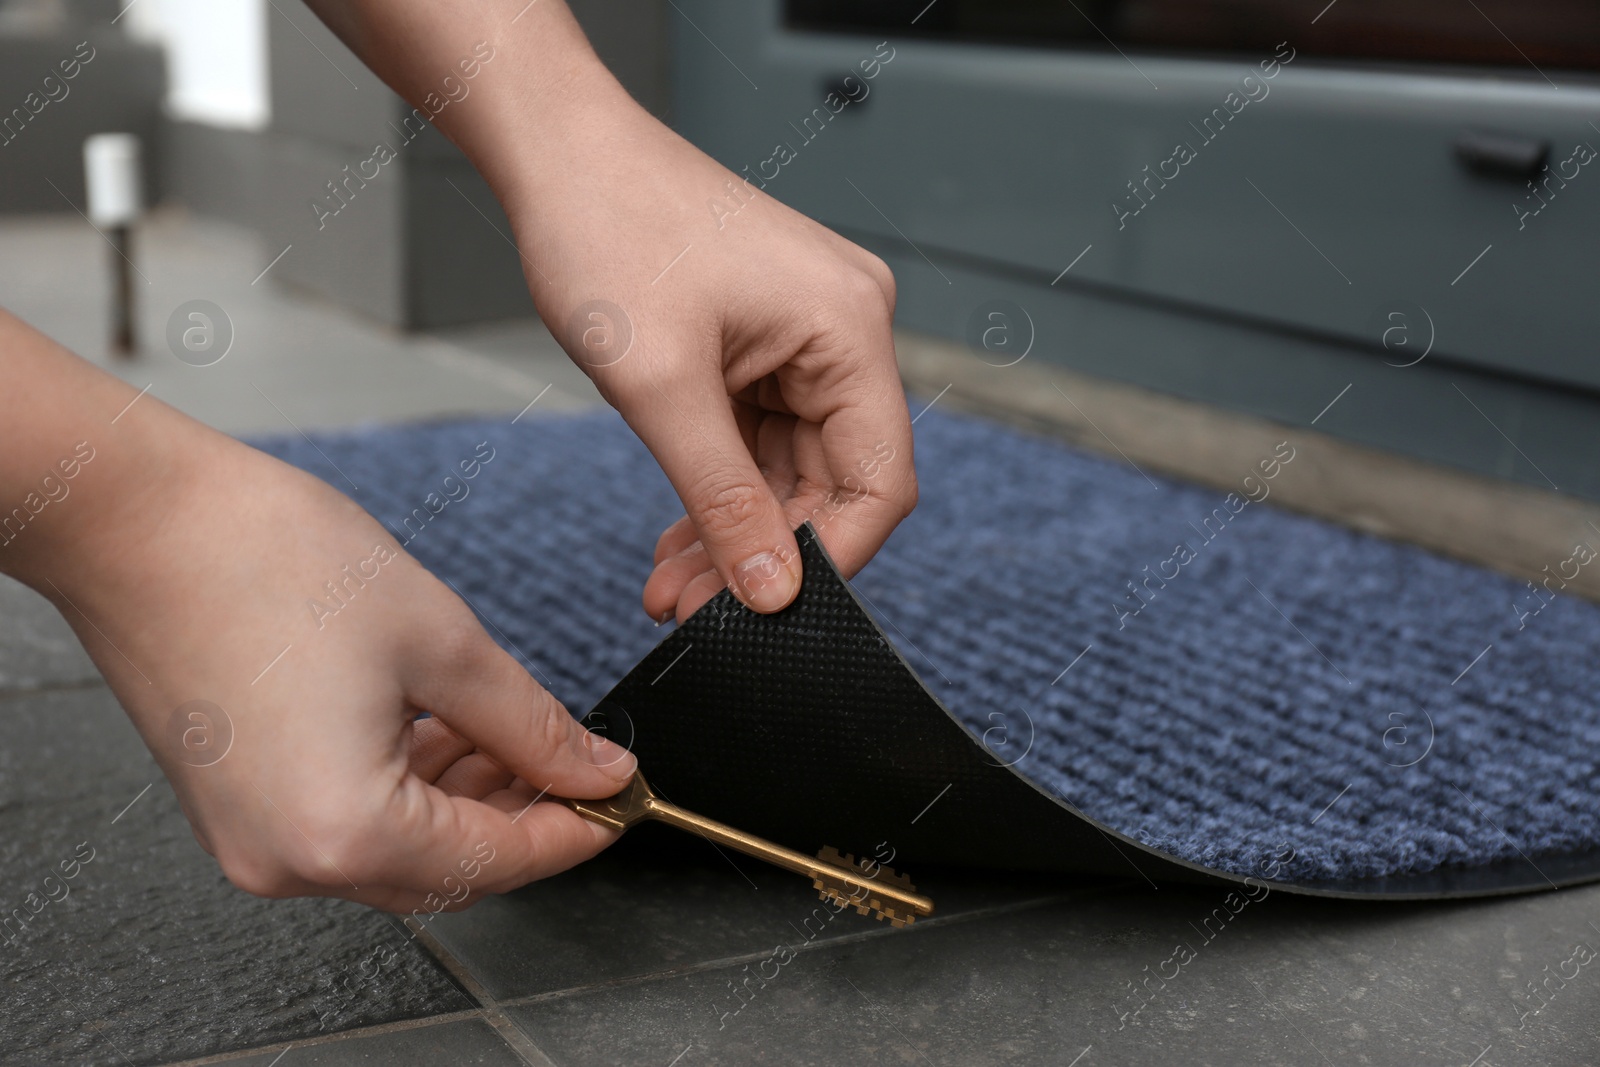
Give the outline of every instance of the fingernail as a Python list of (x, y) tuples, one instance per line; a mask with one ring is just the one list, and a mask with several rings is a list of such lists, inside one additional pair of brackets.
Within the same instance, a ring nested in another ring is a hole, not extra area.
[(628, 749), (611, 741), (601, 734), (593, 731), (585, 731), (582, 741), (582, 754), (587, 761), (619, 781), (625, 781), (633, 775), (637, 767), (637, 760)]
[(762, 552), (748, 559), (735, 568), (734, 593), (754, 611), (765, 613), (776, 611), (786, 606), (793, 598), (799, 587), (799, 577), (796, 566), (786, 565), (774, 552)]

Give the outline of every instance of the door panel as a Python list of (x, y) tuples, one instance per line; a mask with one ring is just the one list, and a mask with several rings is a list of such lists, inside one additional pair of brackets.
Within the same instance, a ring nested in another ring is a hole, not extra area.
[[(825, 72), (852, 70), (878, 43), (870, 38), (779, 31), (775, 5), (699, 2), (688, 9), (727, 55), (745, 59), (744, 77), (712, 54), (681, 53), (680, 85), (685, 131), (730, 165), (756, 175), (779, 143), (794, 151), (767, 191), (831, 225), (910, 241), (936, 260), (941, 253), (978, 257), (1052, 279), (1089, 245), (1064, 284), (1092, 284), (1367, 344), (1379, 343), (1385, 308), (1406, 300), (1427, 309), (1439, 356), (1551, 382), (1600, 388), (1600, 362), (1590, 354), (1600, 321), (1600, 302), (1573, 297), (1593, 276), (1591, 235), (1600, 233), (1600, 167), (1581, 162), (1600, 144), (1600, 89), (1576, 75), (1521, 76), (1339, 69), (1298, 54), (1287, 28), (1275, 68), (1272, 52), (1227, 59), (1186, 59), (898, 40), (863, 98), (826, 122), (804, 120), (825, 103)], [(1524, 179), (1475, 173), (1458, 160), (1454, 143), (1474, 129), (1549, 141), (1551, 166), (1564, 170), (1536, 200)], [(1514, 205), (1541, 209), (1520, 219)], [(758, 70), (759, 92), (744, 79)]]

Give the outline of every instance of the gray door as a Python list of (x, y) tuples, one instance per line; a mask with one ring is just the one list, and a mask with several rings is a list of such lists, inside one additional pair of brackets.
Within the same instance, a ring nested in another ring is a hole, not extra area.
[(901, 324), (955, 338), (967, 335), (974, 315), (998, 298), (1021, 306), (1037, 335), (1037, 358), (1296, 424), (1474, 470), (1600, 499), (1592, 426), (1600, 383), (1593, 235), (1600, 232), (1600, 79), (1556, 63), (1594, 64), (1600, 15), (1586, 11), (1542, 43), (1522, 27), (1537, 58), (1484, 30), (1460, 47), (1436, 31), (1416, 37), (1474, 62), (1361, 57), (1361, 35), (1338, 30), (1341, 11), (1319, 5), (1250, 24), (1243, 48), (1205, 55), (1115, 30), (1097, 52), (1070, 40), (1028, 42), (1021, 30), (924, 33), (925, 27), (891, 22), (896, 4), (876, 4), (878, 20), (830, 15), (826, 4), (764, 0), (682, 0), (676, 20), (677, 124), (694, 141), (777, 197), (880, 252), (901, 278)]

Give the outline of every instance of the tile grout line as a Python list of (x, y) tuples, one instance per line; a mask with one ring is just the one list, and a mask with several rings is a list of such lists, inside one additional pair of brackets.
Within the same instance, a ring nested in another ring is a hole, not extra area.
[(296, 1049), (321, 1046), (359, 1038), (402, 1032), (484, 1017), (479, 1008), (453, 1012), (354, 1028), (330, 1034), (276, 1041), (266, 1045), (164, 1063), (161, 1067), (207, 1067), (270, 1054), (275, 1050), (286, 1051), (280, 1046), (289, 1045)]
[[(1030, 910), (1082, 898), (1081, 894), (1065, 893), (1032, 898), (1024, 901), (945, 916), (919, 920), (906, 930), (896, 932), (881, 926), (821, 941), (814, 941), (799, 949), (797, 955), (837, 947), (848, 946), (883, 937), (914, 935), (917, 931), (961, 925), (966, 922)], [(592, 993), (705, 973), (768, 958), (773, 950), (765, 948), (758, 951), (717, 959), (670, 970), (653, 972), (507, 999), (505, 1005), (520, 1007)]]
[(98, 675), (94, 678), (77, 681), (51, 682), (33, 687), (20, 687), (16, 688), (0, 687), (0, 702), (35, 696), (90, 691), (103, 688), (109, 692), (109, 688), (103, 678)]
[(425, 926), (417, 930), (416, 939), (428, 951), (480, 1006), (482, 1017), (523, 1062), (532, 1067), (556, 1067), (553, 1061), (504, 1013), (496, 1000), (463, 962), (453, 953)]

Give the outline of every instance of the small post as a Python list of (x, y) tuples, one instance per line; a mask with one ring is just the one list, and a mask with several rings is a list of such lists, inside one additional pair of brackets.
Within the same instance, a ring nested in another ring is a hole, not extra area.
[(103, 229), (112, 245), (113, 296), (111, 311), (113, 352), (131, 358), (136, 348), (134, 308), (132, 282), (133, 254), (132, 226), (142, 212), (143, 200), (140, 141), (135, 135), (126, 133), (103, 133), (90, 136), (84, 143), (84, 156), (89, 218), (94, 225)]
[(113, 350), (124, 357), (132, 357), (135, 347), (131, 279), (131, 261), (132, 247), (131, 226), (121, 225), (110, 228), (108, 234), (116, 253), (113, 259), (112, 338)]

